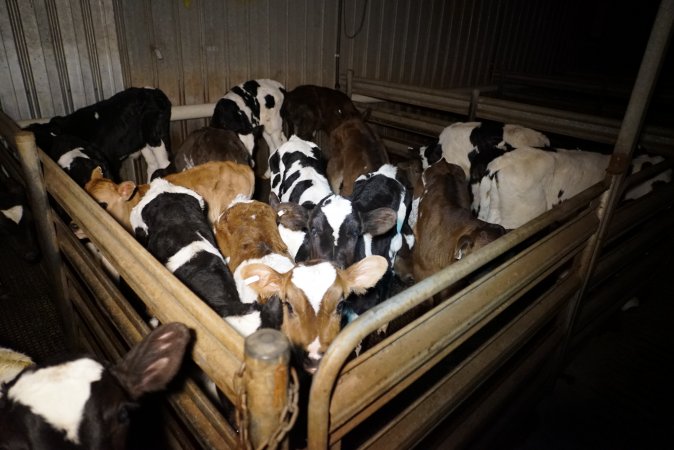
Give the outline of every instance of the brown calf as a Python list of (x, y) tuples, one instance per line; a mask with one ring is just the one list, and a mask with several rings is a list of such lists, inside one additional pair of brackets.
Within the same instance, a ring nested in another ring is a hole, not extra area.
[(377, 171), (383, 165), (389, 162), (388, 156), (383, 144), (372, 128), (367, 125), (361, 118), (352, 118), (344, 121), (330, 133), (330, 146), (327, 158), (327, 177), (334, 192), (344, 196), (351, 195), (355, 181), (361, 175)]
[[(174, 184), (193, 190), (203, 197), (208, 206), (208, 213), (209, 221), (214, 224), (220, 215), (234, 199), (238, 195), (251, 197), (254, 189), (254, 178), (253, 171), (249, 166), (228, 161), (216, 161), (203, 164), (182, 172), (168, 175), (164, 178)], [(92, 173), (91, 179), (85, 186), (85, 190), (99, 203), (121, 224), (128, 230), (133, 233), (129, 219), (131, 211), (138, 203), (150, 186), (146, 184), (138, 185), (130, 181), (125, 181), (119, 184), (103, 177), (100, 170), (95, 169)]]
[[(503, 235), (506, 231), (500, 226), (491, 224), (474, 218), (470, 210), (470, 199), (465, 174), (460, 167), (442, 159), (426, 169), (423, 174), (424, 192), (420, 200), (418, 218), (414, 229), (416, 240), (413, 250), (413, 273), (415, 282), (419, 282)], [(454, 284), (441, 293), (443, 299), (457, 291), (461, 286)]]

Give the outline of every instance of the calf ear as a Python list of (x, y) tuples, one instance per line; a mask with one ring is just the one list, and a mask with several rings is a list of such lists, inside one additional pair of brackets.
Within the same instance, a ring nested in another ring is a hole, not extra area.
[(373, 255), (365, 258), (355, 263), (346, 269), (341, 271), (340, 275), (350, 293), (351, 291), (359, 295), (363, 294), (377, 283), (385, 273), (388, 268), (388, 262), (383, 256)]
[(308, 215), (309, 210), (303, 206), (292, 202), (281, 202), (275, 193), (271, 192), (269, 198), (269, 205), (273, 208), (277, 215), (276, 222), (293, 231), (301, 231), (307, 227)]
[(283, 284), (285, 274), (280, 274), (269, 266), (262, 264), (249, 264), (242, 269), (240, 273), (244, 283), (252, 288), (258, 295), (261, 299), (265, 300), (276, 294), (280, 294)]
[(101, 166), (97, 166), (97, 167), (93, 169), (91, 173), (90, 180), (91, 181), (97, 180), (103, 178), (103, 171)]
[(177, 373), (180, 367), (190, 339), (189, 329), (183, 324), (174, 322), (157, 327), (127, 353), (121, 362), (112, 369), (120, 382), (134, 400), (147, 393), (164, 389)]
[(122, 197), (124, 201), (129, 201), (133, 195), (135, 191), (136, 187), (135, 183), (128, 181), (124, 181), (118, 185), (117, 190), (118, 194)]
[(395, 226), (397, 221), (397, 214), (393, 209), (386, 207), (381, 207), (367, 212), (361, 213), (361, 219), (363, 227), (363, 234), (369, 233), (373, 236), (377, 236), (385, 233)]
[(462, 235), (459, 239), (455, 248), (454, 255), (454, 259), (460, 260), (469, 253), (472, 248), (474, 244), (474, 238), (470, 235)]

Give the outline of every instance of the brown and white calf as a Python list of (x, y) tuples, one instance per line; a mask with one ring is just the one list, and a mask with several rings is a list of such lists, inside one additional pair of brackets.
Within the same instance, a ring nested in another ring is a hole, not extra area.
[(187, 327), (179, 323), (169, 323), (156, 328), (134, 347), (116, 365), (91, 357), (72, 358), (53, 365), (31, 365), (21, 371), (11, 380), (0, 385), (0, 444), (1, 448), (42, 450), (73, 449), (109, 449), (114, 450), (127, 448), (127, 437), (132, 411), (144, 394), (163, 390), (176, 375), (180, 367), (190, 339), (190, 333)]
[[(208, 206), (208, 217), (211, 223), (215, 223), (220, 215), (238, 195), (252, 196), (255, 182), (252, 170), (249, 166), (228, 161), (212, 161), (181, 172), (168, 175), (163, 178), (174, 184), (193, 190), (203, 197)], [(138, 185), (128, 180), (118, 184), (109, 179), (103, 177), (101, 171), (93, 170), (91, 179), (85, 186), (85, 190), (100, 204), (121, 224), (132, 233), (129, 217), (131, 211), (139, 202), (148, 189), (148, 184)]]
[(377, 284), (388, 268), (387, 259), (373, 254), (344, 269), (337, 267), (333, 262), (314, 260), (297, 264), (288, 272), (280, 272), (265, 264), (249, 264), (241, 271), (241, 275), (263, 300), (277, 296), (282, 306), (282, 321), (281, 330), (287, 335), (307, 372), (312, 373), (317, 369), (323, 355), (340, 331), (342, 322), (342, 310), (348, 297), (352, 294), (362, 294)]
[(385, 148), (379, 137), (371, 127), (367, 125), (363, 119), (358, 117), (345, 120), (330, 133), (330, 145), (328, 153), (327, 176), (333, 191), (344, 196), (351, 195), (356, 179), (362, 175), (376, 171), (383, 165), (389, 162), (388, 156)]
[(224, 211), (215, 225), (216, 241), (233, 275), (240, 301), (250, 304), (257, 302), (263, 307), (248, 315), (230, 319), (229, 323), (245, 337), (261, 327), (280, 328), (280, 314), (274, 314), (274, 308), (280, 313), (280, 305), (270, 302), (259, 301), (257, 293), (247, 285), (241, 275), (243, 268), (250, 264), (263, 263), (280, 272), (286, 272), (294, 267), (294, 263), (278, 231), (276, 211), (269, 205), (262, 202), (239, 197)]
[[(443, 158), (423, 171), (424, 192), (420, 199), (418, 217), (414, 228), (416, 240), (412, 250), (414, 281), (419, 282), (503, 235), (505, 231), (503, 227), (474, 218), (470, 210), (470, 202), (464, 171), (457, 165), (449, 164)], [(458, 286), (454, 285), (443, 291), (442, 295), (451, 295)]]

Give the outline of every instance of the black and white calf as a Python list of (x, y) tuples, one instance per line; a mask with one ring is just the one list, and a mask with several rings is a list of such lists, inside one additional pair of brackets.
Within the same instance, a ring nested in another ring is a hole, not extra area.
[(93, 357), (82, 357), (44, 366), (29, 366), (0, 388), (0, 447), (10, 449), (53, 450), (64, 449), (123, 449), (127, 447), (127, 434), (132, 411), (144, 394), (165, 389), (180, 368), (190, 337), (188, 328), (179, 323), (169, 323), (156, 328), (126, 354), (120, 362), (113, 365)]
[(161, 90), (152, 88), (128, 88), (107, 99), (79, 109), (68, 115), (54, 117), (48, 123), (31, 125), (26, 128), (35, 134), (37, 145), (49, 155), (53, 154), (54, 137), (66, 135), (78, 137), (98, 148), (109, 164), (115, 178), (118, 178), (121, 162), (130, 155), (140, 151), (147, 163), (148, 180), (169, 170), (171, 102)]
[(538, 131), (519, 125), (488, 121), (481, 122), (457, 122), (450, 125), (441, 132), (436, 143), (419, 148), (423, 169), (437, 162), (440, 158), (444, 158), (448, 163), (457, 165), (463, 169), (470, 186), (470, 191), (473, 196), (472, 210), (477, 213), (479, 209), (477, 192), (479, 183), (483, 176), (489, 163), (496, 158), (515, 148), (525, 147), (546, 148), (550, 145), (549, 138)]
[(213, 127), (231, 130), (237, 133), (253, 158), (256, 140), (261, 134), (267, 144), (270, 154), (278, 148), (287, 140), (283, 132), (283, 123), (280, 111), (283, 103), (285, 90), (283, 85), (277, 81), (269, 79), (248, 80), (232, 88), (217, 102), (209, 125)]
[(164, 179), (159, 178), (152, 181), (149, 190), (131, 212), (130, 219), (136, 238), (172, 273), (222, 317), (246, 315), (255, 311), (255, 304), (243, 304), (239, 298), (233, 276), (217, 246), (211, 225), (206, 216), (204, 200), (200, 195), (189, 189), (172, 184)]
[(312, 142), (304, 140), (293, 134), (290, 139), (275, 151), (269, 158), (269, 164), (271, 175), (271, 191), (283, 202), (293, 202), (311, 208), (328, 195), (333, 194), (326, 176), (326, 161), (320, 148)]
[(570, 198), (603, 179), (611, 156), (588, 151), (559, 149), (544, 151), (529, 147), (522, 147), (507, 153), (495, 159), (488, 165), (487, 170), (479, 185), (479, 197), (480, 207), (478, 218), (489, 223), (500, 225), (507, 229), (515, 229), (548, 210), (563, 201)]
[(69, 135), (58, 135), (53, 137), (50, 156), (64, 171), (70, 175), (76, 183), (82, 187), (89, 181), (92, 171), (100, 166), (104, 178), (113, 178), (113, 174), (106, 158), (97, 147), (97, 146), (78, 137)]
[(316, 144), (293, 135), (290, 139), (272, 154), (269, 160), (269, 164), (271, 175), (271, 188), (270, 203), (277, 211), (279, 215), (279, 231), (291, 254), (296, 261), (303, 261), (309, 258), (308, 249), (308, 242), (306, 234), (308, 216), (314, 208), (320, 201), (333, 193), (326, 177), (326, 162), (320, 149)]

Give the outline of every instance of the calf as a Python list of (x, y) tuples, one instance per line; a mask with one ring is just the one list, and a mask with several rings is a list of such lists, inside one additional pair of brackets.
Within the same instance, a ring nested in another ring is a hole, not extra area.
[(256, 138), (260, 133), (266, 142), (270, 153), (282, 145), (286, 140), (283, 130), (283, 123), (280, 112), (283, 102), (285, 90), (280, 82), (268, 79), (248, 80), (232, 88), (217, 102), (210, 123), (212, 127), (220, 128), (236, 132), (252, 157)]
[(211, 127), (203, 127), (190, 133), (174, 155), (172, 160), (176, 170), (180, 172), (211, 161), (232, 161), (241, 164), (252, 166), (252, 158), (245, 146), (234, 131)]
[[(215, 223), (220, 215), (234, 199), (238, 195), (244, 195), (251, 198), (254, 188), (254, 174), (249, 166), (235, 163), (230, 161), (212, 161), (185, 171), (168, 175), (164, 178), (172, 183), (195, 191), (204, 198), (208, 206), (208, 217), (211, 223)], [(149, 185), (135, 185), (132, 181), (127, 181), (117, 184), (111, 180), (103, 177), (101, 171), (95, 170), (91, 175), (90, 181), (85, 185), (85, 190), (100, 204), (121, 224), (128, 230), (133, 231), (129, 218), (131, 211), (140, 201), (147, 191)]]
[[(633, 200), (643, 196), (651, 192), (656, 185), (670, 183), (672, 178), (672, 170), (668, 169), (645, 181), (629, 188), (626, 192), (623, 199), (626, 200)], [(630, 174), (636, 173), (647, 167), (657, 164), (665, 160), (660, 156), (651, 156), (646, 154), (642, 154), (634, 157), (630, 166)]]
[(279, 230), (284, 241), (288, 246), (291, 254), (296, 261), (305, 261), (308, 257), (308, 243), (306, 233), (306, 225), (308, 216), (312, 209), (324, 198), (333, 194), (325, 174), (326, 170), (326, 164), (320, 148), (311, 142), (303, 140), (293, 134), (290, 139), (272, 154), (269, 160), (269, 164), (271, 175), (271, 187), (270, 202), (279, 214)]
[(147, 163), (147, 175), (149, 180), (154, 176), (164, 174), (169, 170), (171, 102), (161, 90), (150, 88), (128, 88), (107, 99), (79, 109), (69, 115), (54, 117), (46, 124), (32, 124), (26, 128), (35, 134), (37, 145), (49, 155), (53, 154), (54, 137), (66, 135), (78, 137), (98, 148), (109, 164), (114, 179), (118, 179), (121, 161), (133, 153), (140, 151)]
[(301, 85), (286, 93), (281, 111), (282, 116), (288, 130), (287, 135), (295, 134), (303, 140), (314, 140), (317, 132), (322, 131), (329, 134), (343, 121), (353, 117), (360, 117), (360, 113), (348, 96), (339, 90), (313, 85)]
[(89, 180), (93, 170), (99, 167), (105, 177), (110, 178), (114, 176), (106, 158), (95, 144), (90, 143), (78, 137), (69, 135), (59, 135), (53, 137), (50, 156), (79, 186), (84, 187)]
[(222, 317), (239, 316), (251, 313), (255, 310), (255, 305), (240, 302), (232, 274), (217, 247), (211, 224), (206, 219), (204, 199), (195, 192), (186, 188), (172, 184), (163, 178), (154, 179), (147, 192), (131, 212), (130, 219), (137, 240), (146, 247), (151, 254), (191, 290)]
[(355, 181), (361, 175), (376, 171), (379, 167), (390, 162), (384, 146), (374, 131), (360, 118), (352, 118), (344, 121), (330, 132), (330, 148), (327, 169), (327, 176), (333, 191), (345, 196), (351, 195)]
[(251, 334), (261, 326), (281, 329), (278, 299), (267, 301), (259, 300), (256, 292), (246, 284), (240, 273), (249, 264), (264, 263), (282, 274), (292, 269), (294, 265), (288, 250), (279, 233), (276, 222), (276, 212), (267, 204), (242, 197), (238, 197), (222, 214), (215, 225), (216, 240), (220, 250), (227, 260), (229, 267), (233, 274), (240, 300), (244, 303), (250, 304), (257, 303), (261, 305), (260, 311), (255, 311), (248, 315), (230, 319), (230, 324), (244, 336)]
[(385, 259), (375, 255), (366, 258), (344, 269), (337, 267), (334, 263), (326, 261), (311, 261), (299, 264), (286, 272), (280, 272), (265, 264), (247, 264), (241, 272), (241, 276), (262, 299), (267, 299), (277, 295), (283, 307), (282, 329), (292, 343), (296, 351), (300, 353), (303, 366), (308, 373), (315, 372), (323, 355), (341, 329), (343, 304), (346, 298), (352, 293), (360, 294), (374, 286), (386, 271), (388, 265)]
[(362, 214), (383, 208), (395, 212), (395, 220), (394, 225), (384, 232), (375, 235), (365, 232), (352, 250), (343, 249), (349, 253), (353, 252), (353, 260), (357, 261), (369, 255), (378, 255), (384, 257), (389, 265), (386, 272), (374, 289), (358, 296), (351, 296), (345, 309), (346, 319), (350, 321), (367, 310), (389, 297), (389, 293), (394, 279), (394, 261), (405, 240), (407, 246), (411, 248), (414, 244), (414, 236), (412, 230), (409, 226), (408, 220), (411, 209), (412, 193), (407, 184), (408, 182), (397, 168), (390, 164), (385, 164), (376, 171), (359, 177), (354, 184), (354, 190), (351, 199), (353, 208), (356, 213)]
[(450, 125), (442, 131), (437, 142), (420, 148), (420, 155), (424, 169), (441, 158), (462, 168), (469, 183), (473, 200), (472, 210), (477, 214), (479, 208), (477, 190), (488, 164), (497, 157), (515, 148), (526, 147), (547, 148), (550, 144), (548, 137), (538, 131), (515, 124), (507, 124), (489, 121), (482, 122), (457, 122)]
[(190, 337), (190, 332), (183, 324), (171, 323), (156, 328), (134, 347), (116, 365), (101, 361), (93, 357), (74, 358), (53, 365), (31, 366), (20, 372), (13, 380), (0, 386), (0, 442), (3, 448), (41, 450), (85, 448), (90, 449), (126, 449), (126, 439), (131, 411), (144, 394), (163, 390), (179, 371)]
[(610, 156), (587, 151), (558, 149), (544, 152), (532, 147), (523, 147), (502, 155), (491, 162), (479, 185), (479, 195), (480, 209), (478, 218), (487, 222), (500, 225), (508, 229), (517, 228), (563, 201), (577, 194), (604, 179)]
[[(423, 171), (424, 192), (420, 199), (418, 219), (415, 226), (416, 241), (412, 251), (412, 266), (414, 281), (419, 282), (496, 239), (505, 233), (505, 228), (488, 223), (473, 217), (469, 208), (470, 203), (465, 174), (458, 165), (448, 163), (444, 160), (440, 160)], [(457, 284), (449, 287), (440, 294), (444, 298), (457, 291), (460, 286)]]

